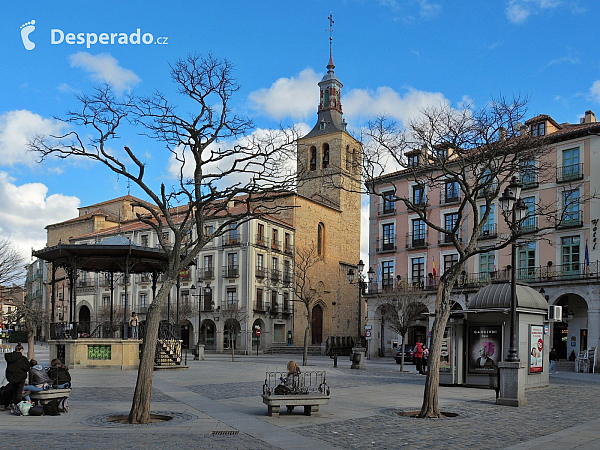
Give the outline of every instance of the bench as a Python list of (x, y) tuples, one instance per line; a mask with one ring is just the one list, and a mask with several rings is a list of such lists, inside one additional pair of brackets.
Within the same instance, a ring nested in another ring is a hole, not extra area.
[(43, 405), (54, 399), (69, 398), (71, 391), (71, 389), (50, 389), (42, 391), (34, 392), (30, 392), (29, 396), (31, 400)]
[[(267, 372), (262, 396), (263, 402), (268, 408), (268, 415), (271, 417), (278, 417), (282, 406), (286, 405), (287, 411), (291, 413), (296, 406), (302, 406), (304, 409), (304, 415), (310, 416), (319, 411), (319, 406), (328, 404), (331, 397), (330, 393), (330, 389), (326, 382), (326, 375), (324, 371), (312, 371), (293, 375), (293, 383), (285, 384), (286, 372)], [(285, 393), (279, 394), (275, 393), (277, 385), (286, 385)]]

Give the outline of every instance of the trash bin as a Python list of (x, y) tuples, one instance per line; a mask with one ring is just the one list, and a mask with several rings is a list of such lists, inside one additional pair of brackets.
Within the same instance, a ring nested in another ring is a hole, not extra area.
[(366, 349), (361, 347), (352, 348), (352, 353), (350, 357), (351, 363), (352, 361), (351, 368), (354, 369), (365, 369), (365, 362), (364, 364), (365, 357), (365, 353)]

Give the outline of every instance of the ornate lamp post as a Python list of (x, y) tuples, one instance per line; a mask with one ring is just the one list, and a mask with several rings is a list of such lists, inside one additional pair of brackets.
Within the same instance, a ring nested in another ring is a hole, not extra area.
[[(195, 297), (198, 297), (198, 333), (197, 350), (198, 352), (196, 357), (198, 360), (200, 356), (201, 334), (202, 330), (201, 329), (201, 317), (203, 293), (209, 294), (211, 290), (210, 284), (208, 281), (203, 289), (202, 287), (203, 281), (201, 277), (198, 280), (200, 290), (200, 294), (191, 294)], [(194, 293), (196, 290), (196, 286), (192, 285), (190, 289)]]
[[(500, 199), (501, 207), (508, 225), (513, 235), (519, 231), (522, 219), (527, 208), (520, 196), (522, 185), (516, 176), (513, 176), (510, 183), (505, 189)], [(511, 362), (519, 362), (518, 351), (516, 343), (517, 322), (516, 305), (516, 275), (517, 245), (514, 240), (511, 245), (511, 291), (510, 312), (511, 316), (510, 337), (509, 347), (506, 361)]]
[[(365, 285), (366, 287), (365, 278), (363, 271), (365, 266), (363, 261), (361, 259), (357, 265), (358, 273), (358, 278), (356, 283), (358, 286), (358, 318), (357, 323), (358, 341), (359, 341), (357, 345), (361, 345), (362, 337), (361, 317), (362, 315), (362, 295)], [(354, 271), (351, 267), (348, 271), (347, 276), (350, 284), (355, 284), (354, 281), (355, 276)], [(374, 272), (371, 266), (367, 272), (368, 278), (368, 282), (372, 283), (374, 276)]]

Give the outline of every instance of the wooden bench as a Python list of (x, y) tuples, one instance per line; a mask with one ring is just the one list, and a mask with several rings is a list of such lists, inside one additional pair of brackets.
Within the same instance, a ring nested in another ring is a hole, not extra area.
[(268, 415), (272, 417), (278, 417), (279, 415), (281, 406), (286, 405), (288, 412), (291, 412), (295, 406), (304, 406), (304, 415), (310, 416), (314, 413), (318, 412), (320, 404), (328, 404), (331, 395), (309, 394), (303, 394), (281, 395), (274, 394), (270, 395), (263, 394), (263, 403), (268, 406)]
[[(287, 374), (284, 372), (267, 372), (262, 395), (263, 401), (268, 407), (268, 415), (278, 417), (279, 415), (281, 406), (286, 406), (289, 413), (292, 412), (295, 406), (300, 406), (304, 407), (304, 414), (309, 416), (319, 411), (319, 406), (328, 404), (330, 399), (330, 389), (326, 382), (324, 371), (310, 371), (293, 375), (292, 383), (289, 378), (286, 386), (285, 382)], [(284, 385), (286, 389), (282, 389)]]
[(31, 400), (43, 405), (54, 399), (69, 398), (71, 391), (71, 389), (50, 389), (42, 391), (34, 392), (30, 392), (29, 396)]

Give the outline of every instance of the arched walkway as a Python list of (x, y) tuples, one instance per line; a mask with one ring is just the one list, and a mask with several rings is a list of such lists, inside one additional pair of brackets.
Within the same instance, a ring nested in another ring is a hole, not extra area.
[(239, 344), (242, 342), (237, 342), (241, 332), (241, 328), (240, 324), (237, 320), (233, 319), (228, 319), (225, 323), (224, 327), (223, 338), (223, 349), (231, 349), (232, 347), (235, 349), (239, 348)]
[(85, 333), (89, 335), (91, 331), (90, 329), (91, 323), (91, 314), (90, 310), (87, 305), (82, 305), (79, 310), (78, 319), (79, 327), (78, 325), (79, 333), (83, 334)]
[(205, 345), (205, 349), (210, 350), (216, 350), (216, 326), (214, 322), (209, 319), (205, 319), (202, 323), (200, 335), (200, 344)]
[(559, 298), (555, 304), (562, 307), (562, 312), (563, 318), (562, 322), (555, 322), (553, 326), (553, 346), (557, 351), (559, 359), (572, 359), (577, 356), (579, 352), (587, 349), (588, 345), (588, 309), (587, 302), (581, 296), (574, 294), (566, 294)]

